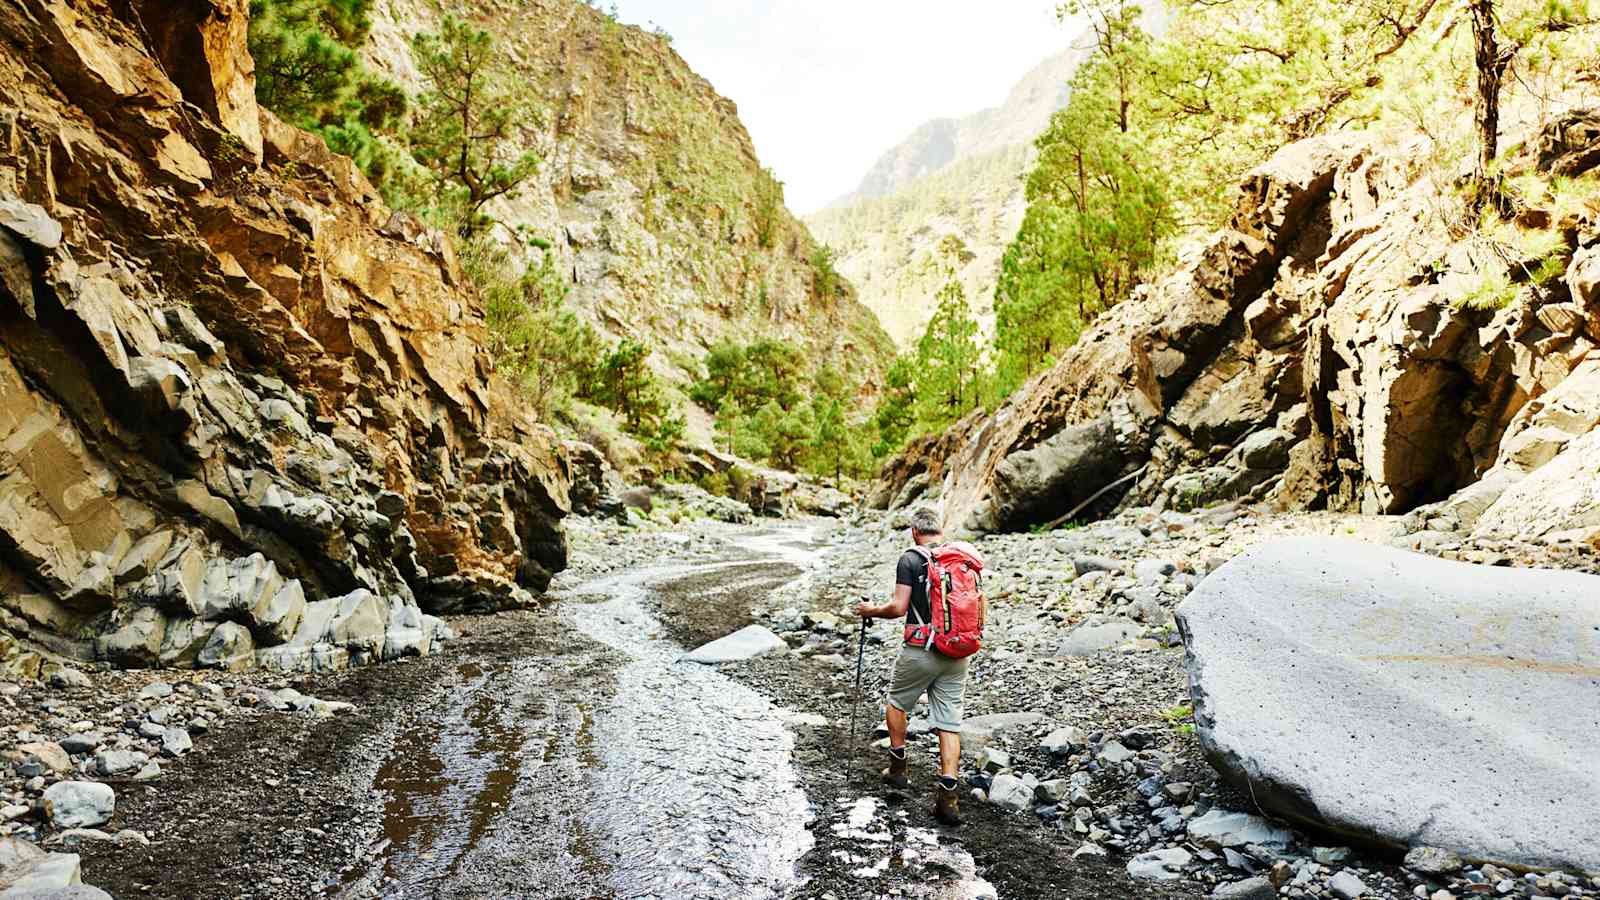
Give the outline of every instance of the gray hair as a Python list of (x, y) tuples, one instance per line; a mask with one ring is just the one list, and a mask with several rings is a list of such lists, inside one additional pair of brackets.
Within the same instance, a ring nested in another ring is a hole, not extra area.
[(942, 534), (942, 526), (939, 515), (932, 509), (928, 507), (919, 507), (911, 512), (909, 519), (911, 528), (920, 533), (933, 535)]

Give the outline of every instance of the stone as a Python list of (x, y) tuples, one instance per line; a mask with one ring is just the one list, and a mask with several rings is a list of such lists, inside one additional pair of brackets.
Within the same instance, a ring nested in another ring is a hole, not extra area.
[(1573, 797), (1600, 796), (1600, 774), (1584, 761), (1600, 742), (1600, 718), (1552, 711), (1591, 710), (1600, 675), (1591, 639), (1600, 629), (1600, 578), (1571, 572), (1509, 569), (1446, 561), (1357, 542), (1309, 537), (1257, 546), (1211, 574), (1179, 608), (1199, 741), (1218, 772), (1262, 807), (1293, 822), (1399, 848), (1414, 844), (1451, 848), (1465, 858), (1529, 867), (1600, 871), (1600, 805), (1571, 802)]
[(1276, 900), (1278, 893), (1271, 881), (1266, 877), (1258, 876), (1241, 881), (1220, 885), (1211, 892), (1211, 900)]
[(1069, 796), (1071, 788), (1070, 782), (1066, 779), (1051, 779), (1040, 782), (1034, 789), (1035, 800), (1041, 803), (1055, 804), (1060, 802)]
[(63, 738), (60, 742), (61, 748), (71, 755), (81, 755), (92, 753), (100, 744), (103, 740), (103, 736), (97, 732), (80, 732), (71, 734)]
[(1123, 571), (1122, 565), (1115, 560), (1106, 557), (1088, 556), (1082, 556), (1073, 558), (1073, 568), (1076, 576), (1081, 577), (1092, 572), (1107, 572), (1115, 574)]
[(1215, 849), (1241, 847), (1253, 844), (1278, 849), (1286, 848), (1293, 840), (1292, 832), (1274, 825), (1260, 817), (1244, 813), (1214, 809), (1188, 823), (1189, 838), (1203, 846)]
[(1364, 882), (1347, 868), (1338, 872), (1329, 880), (1328, 887), (1330, 893), (1341, 900), (1355, 900), (1367, 894), (1367, 888)]
[(197, 657), (198, 665), (205, 668), (217, 668), (234, 672), (245, 671), (255, 666), (254, 644), (248, 629), (234, 622), (224, 622), (216, 627)]
[(1099, 625), (1081, 625), (1069, 632), (1057, 648), (1056, 655), (1064, 657), (1084, 657), (1119, 646), (1138, 637), (1143, 631), (1142, 626), (1127, 620), (1116, 620)]
[(1182, 848), (1170, 848), (1145, 852), (1136, 856), (1127, 863), (1126, 870), (1129, 876), (1136, 880), (1146, 880), (1165, 881), (1176, 880), (1182, 877), (1184, 868), (1190, 864), (1193, 858), (1191, 854)]
[(1116, 765), (1134, 758), (1137, 754), (1119, 741), (1109, 741), (1098, 751), (1097, 756), (1100, 760), (1109, 764)]
[(997, 747), (985, 747), (979, 754), (976, 761), (976, 765), (979, 770), (993, 774), (1009, 768), (1012, 763), (1008, 753)]
[(1448, 875), (1459, 871), (1464, 865), (1462, 858), (1454, 852), (1442, 848), (1426, 846), (1416, 846), (1407, 851), (1404, 861), (1405, 867), (1421, 874), (1435, 876)]
[(72, 765), (68, 752), (58, 743), (46, 741), (36, 741), (18, 745), (17, 750), (25, 758), (37, 759), (48, 771), (55, 773), (71, 771)]
[(1082, 730), (1074, 726), (1064, 726), (1053, 730), (1041, 740), (1040, 747), (1044, 752), (1058, 756), (1064, 756), (1081, 749), (1087, 745), (1087, 740)]
[(167, 755), (175, 757), (186, 754), (193, 746), (191, 737), (185, 729), (177, 727), (170, 727), (163, 730), (161, 738), (162, 751)]
[(174, 689), (169, 683), (158, 681), (146, 685), (138, 694), (136, 698), (142, 700), (163, 699), (172, 696)]
[(1028, 808), (1032, 804), (1033, 789), (1019, 777), (1003, 773), (995, 776), (988, 790), (989, 803), (1010, 811), (1020, 811)]
[(79, 670), (68, 666), (62, 666), (51, 672), (48, 680), (51, 686), (59, 688), (85, 688), (90, 687), (92, 683), (88, 676)]
[(332, 642), (350, 652), (353, 660), (360, 662), (374, 661), (380, 658), (387, 636), (386, 631), (389, 614), (388, 604), (380, 597), (363, 588), (337, 599), (337, 609), (327, 629)]
[(1072, 856), (1075, 859), (1089, 859), (1098, 861), (1105, 860), (1108, 856), (1106, 850), (1102, 847), (1096, 844), (1086, 842), (1073, 851)]
[(113, 777), (132, 773), (143, 767), (150, 760), (146, 754), (132, 750), (112, 748), (100, 751), (94, 757), (95, 768), (101, 775)]
[(747, 660), (766, 655), (787, 647), (782, 638), (770, 630), (760, 625), (750, 625), (731, 634), (705, 644), (684, 656), (687, 661), (705, 664), (712, 664)]
[(44, 791), (43, 800), (46, 815), (54, 826), (60, 829), (94, 827), (109, 821), (115, 809), (115, 791), (109, 786), (98, 782), (64, 781), (52, 785)]

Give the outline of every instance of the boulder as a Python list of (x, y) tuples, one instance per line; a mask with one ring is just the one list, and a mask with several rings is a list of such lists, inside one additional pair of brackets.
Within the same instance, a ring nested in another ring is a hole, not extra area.
[(1213, 766), (1264, 808), (1288, 820), (1365, 841), (1400, 847), (1418, 844), (1446, 848), (1468, 859), (1521, 866), (1600, 870), (1600, 806), (1581, 799), (1600, 796), (1600, 772), (1587, 762), (1600, 742), (1600, 715), (1593, 701), (1600, 684), (1594, 635), (1600, 634), (1600, 578), (1575, 573), (1473, 566), (1350, 541), (1307, 537), (1257, 547), (1213, 572), (1178, 609), (1199, 738)]
[(1278, 894), (1276, 889), (1268, 878), (1260, 876), (1241, 881), (1219, 885), (1210, 895), (1213, 900), (1276, 900)]
[(232, 622), (225, 622), (215, 628), (196, 658), (197, 665), (204, 668), (218, 668), (236, 672), (254, 667), (254, 643), (247, 628)]
[(1176, 880), (1182, 877), (1183, 869), (1191, 863), (1193, 856), (1181, 847), (1150, 851), (1137, 855), (1127, 863), (1126, 870), (1129, 876), (1136, 880), (1156, 880), (1161, 881)]
[(1033, 789), (1019, 777), (1004, 772), (995, 776), (988, 790), (989, 803), (1010, 811), (1020, 811), (1026, 809), (1031, 805), (1033, 797)]
[(600, 451), (589, 443), (569, 439), (561, 444), (572, 476), (569, 492), (573, 514), (585, 516), (599, 516), (626, 521), (626, 508), (621, 497), (626, 488), (620, 475)]
[(1284, 849), (1293, 841), (1293, 834), (1288, 830), (1274, 825), (1261, 817), (1239, 812), (1230, 812), (1214, 809), (1188, 823), (1188, 834), (1191, 840), (1205, 847), (1216, 849), (1244, 847), (1252, 844), (1271, 848)]
[(1056, 655), (1066, 657), (1090, 656), (1101, 651), (1111, 649), (1138, 637), (1144, 631), (1140, 625), (1124, 620), (1115, 620), (1101, 625), (1080, 625), (1067, 634), (1057, 649)]
[(84, 895), (73, 894), (74, 886), (81, 886), (80, 858), (77, 854), (49, 853), (27, 842), (8, 837), (0, 839), (0, 898), (7, 900), (50, 900)]
[(98, 782), (64, 781), (52, 785), (44, 791), (43, 797), (45, 813), (55, 827), (59, 829), (94, 827), (109, 821), (115, 809), (115, 792), (110, 786)]
[(694, 663), (711, 664), (746, 660), (763, 656), (787, 647), (781, 636), (760, 625), (750, 625), (731, 634), (705, 644), (686, 655), (684, 659)]

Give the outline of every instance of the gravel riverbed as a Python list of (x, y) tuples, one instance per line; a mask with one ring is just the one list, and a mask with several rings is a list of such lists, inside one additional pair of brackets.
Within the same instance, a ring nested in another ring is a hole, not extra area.
[[(1209, 570), (1253, 544), (1279, 536), (1314, 534), (1403, 543), (1480, 562), (1595, 569), (1594, 557), (1579, 548), (1473, 546), (1428, 537), (1426, 522), (1333, 515), (1277, 515), (1227, 508), (1190, 515), (1137, 512), (1085, 528), (982, 539), (993, 609), (984, 653), (974, 662), (967, 700), (962, 829), (940, 829), (929, 816), (934, 740), (914, 736), (911, 790), (893, 793), (879, 784), (882, 690), (899, 640), (894, 625), (878, 622), (869, 633), (858, 739), (849, 734), (856, 624), (846, 613), (856, 596), (885, 594), (906, 536), (891, 514), (739, 526), (703, 519), (638, 524), (572, 519), (573, 560), (542, 609), (451, 620), (458, 635), (437, 656), (340, 673), (284, 679), (257, 673), (54, 671), (53, 683), (1, 684), (0, 833), (83, 855), (84, 880), (120, 897), (641, 897), (685, 871), (678, 896), (917, 897), (1331, 897), (1598, 896), (1600, 884), (1575, 875), (1514, 873), (1351, 848), (1254, 817), (1251, 801), (1218, 784), (1189, 728), (1185, 674), (1170, 611)], [(756, 623), (783, 636), (782, 652), (700, 670), (675, 654)], [(675, 691), (675, 704), (714, 694), (724, 706), (681, 708), (740, 720), (736, 736), (704, 724), (683, 733), (636, 725), (651, 691)], [(115, 809), (83, 828), (53, 822), (44, 798), (61, 782), (103, 782), (115, 790)], [(629, 824), (629, 805), (686, 817), (675, 842), (654, 840)], [(635, 613), (583, 591), (646, 570)], [(615, 778), (665, 754), (659, 781)], [(652, 648), (645, 653), (603, 629), (608, 616)], [(724, 754), (730, 740), (766, 747), (753, 762)], [(737, 829), (726, 825), (742, 795), (755, 811)], [(685, 788), (671, 774), (687, 767), (697, 774)], [(793, 789), (799, 806), (770, 798)], [(702, 846), (707, 865), (684, 858)]]

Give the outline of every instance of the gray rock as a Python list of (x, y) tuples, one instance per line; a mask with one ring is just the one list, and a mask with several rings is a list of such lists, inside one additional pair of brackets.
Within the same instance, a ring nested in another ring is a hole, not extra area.
[(47, 888), (18, 890), (9, 891), (3, 895), (4, 900), (113, 900), (110, 894), (99, 888), (82, 884), (74, 884), (65, 886)]
[(998, 747), (985, 747), (980, 753), (976, 761), (977, 768), (981, 771), (992, 773), (996, 773), (1011, 767), (1011, 760), (1008, 753)]
[(1211, 897), (1215, 900), (1276, 900), (1278, 894), (1271, 881), (1265, 877), (1254, 877), (1242, 881), (1220, 885), (1212, 892)]
[(1464, 865), (1462, 858), (1451, 850), (1427, 846), (1417, 846), (1408, 851), (1404, 859), (1405, 867), (1421, 874), (1430, 875), (1447, 875), (1459, 871)]
[(1116, 647), (1139, 636), (1143, 630), (1139, 624), (1124, 620), (1098, 625), (1082, 625), (1069, 632), (1057, 649), (1057, 656), (1070, 657), (1089, 656), (1101, 651)]
[(1182, 877), (1182, 871), (1193, 859), (1191, 854), (1180, 847), (1145, 852), (1136, 856), (1128, 862), (1126, 867), (1128, 875), (1137, 880), (1176, 880)]
[(197, 657), (198, 665), (208, 668), (219, 668), (234, 672), (247, 670), (255, 665), (254, 643), (248, 629), (234, 622), (224, 622), (216, 627)]
[(0, 898), (7, 900), (20, 900), (24, 898), (51, 898), (65, 896), (61, 892), (81, 883), (80, 857), (76, 854), (48, 853), (29, 843), (13, 838), (0, 838)]
[(63, 750), (72, 755), (80, 755), (93, 752), (103, 741), (103, 736), (97, 732), (87, 732), (85, 733), (74, 733), (63, 738), (59, 743)]
[(1342, 870), (1329, 879), (1328, 888), (1331, 893), (1342, 900), (1355, 900), (1365, 895), (1367, 891), (1367, 887), (1361, 879), (1349, 870)]
[(1276, 826), (1260, 817), (1240, 812), (1228, 812), (1214, 809), (1188, 823), (1188, 833), (1191, 840), (1210, 848), (1241, 847), (1253, 844), (1278, 849), (1286, 848), (1293, 838), (1292, 832)]
[(164, 730), (161, 740), (162, 751), (168, 755), (175, 757), (183, 755), (192, 749), (192, 740), (186, 730), (182, 728), (172, 727)]
[(1050, 779), (1039, 783), (1034, 789), (1034, 797), (1038, 802), (1052, 804), (1058, 803), (1069, 796), (1071, 789), (1070, 782), (1066, 779)]
[(1209, 759), (1238, 789), (1283, 818), (1394, 846), (1448, 846), (1465, 857), (1530, 867), (1600, 871), (1600, 804), (1574, 803), (1572, 798), (1600, 796), (1600, 772), (1589, 762), (1600, 738), (1594, 700), (1600, 677), (1592, 642), (1600, 626), (1600, 578), (1570, 572), (1507, 569), (1450, 562), (1360, 543), (1312, 537), (1257, 547), (1212, 573), (1179, 608), (1199, 737)]
[(1073, 558), (1073, 564), (1075, 575), (1080, 577), (1092, 572), (1102, 571), (1115, 574), (1123, 571), (1122, 564), (1113, 559), (1096, 556), (1081, 556)]
[(94, 758), (96, 771), (105, 776), (118, 776), (137, 771), (149, 761), (149, 757), (141, 752), (123, 749), (107, 749), (96, 754)]
[(1152, 584), (1160, 584), (1165, 582), (1176, 572), (1176, 568), (1172, 563), (1154, 559), (1142, 559), (1135, 564), (1135, 575), (1142, 582)]
[(109, 821), (115, 809), (115, 791), (109, 786), (98, 782), (64, 781), (53, 785), (44, 791), (43, 797), (45, 813), (55, 827), (59, 829), (94, 827)]
[(147, 685), (137, 694), (137, 699), (143, 700), (152, 699), (163, 699), (172, 695), (174, 691), (173, 686), (165, 682), (156, 681)]
[(52, 687), (63, 688), (83, 688), (91, 686), (92, 682), (89, 677), (79, 670), (68, 666), (61, 666), (52, 671), (49, 677), (49, 682)]
[(1101, 761), (1115, 765), (1134, 758), (1136, 754), (1122, 743), (1117, 741), (1109, 741), (1099, 751), (1097, 755)]
[(1080, 728), (1073, 726), (1063, 726), (1052, 731), (1041, 741), (1040, 748), (1046, 752), (1058, 756), (1067, 755), (1086, 746), (1086, 737)]
[(1030, 806), (1034, 791), (1020, 778), (1010, 774), (998, 774), (994, 778), (988, 790), (989, 803), (1011, 811), (1020, 811)]
[(705, 664), (711, 664), (746, 660), (766, 655), (787, 647), (783, 639), (769, 629), (759, 625), (750, 625), (731, 634), (705, 644), (683, 657), (688, 661)]

